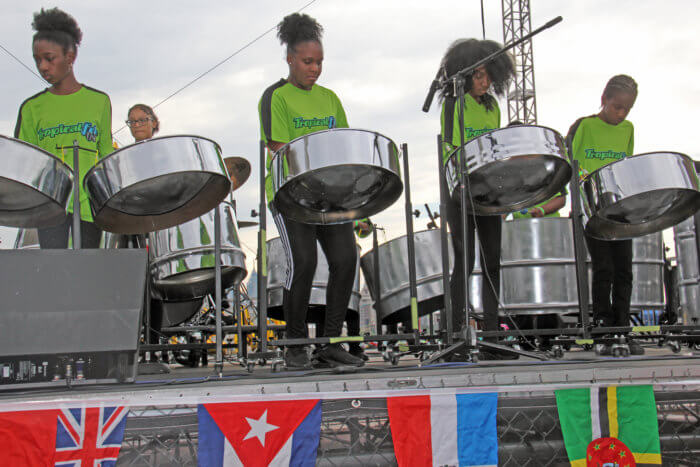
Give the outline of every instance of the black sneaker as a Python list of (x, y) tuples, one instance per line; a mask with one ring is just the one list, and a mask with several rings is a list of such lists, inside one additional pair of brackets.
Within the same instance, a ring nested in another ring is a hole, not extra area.
[(612, 354), (612, 345), (608, 343), (599, 343), (595, 345), (595, 353), (601, 356), (611, 356)]
[(319, 362), (326, 363), (333, 367), (346, 365), (347, 366), (353, 366), (360, 367), (364, 365), (364, 361), (360, 358), (352, 355), (348, 352), (339, 344), (329, 344), (324, 346), (315, 353), (315, 358), (319, 360)]
[(307, 351), (305, 346), (291, 346), (286, 348), (284, 357), (285, 365), (286, 369), (312, 369), (311, 363), (309, 359)]
[(356, 344), (350, 344), (349, 349), (349, 353), (353, 356), (359, 358), (365, 362), (369, 360), (369, 356), (365, 353), (360, 345), (355, 343)]
[(630, 350), (630, 354), (633, 355), (643, 355), (645, 354), (645, 350), (637, 341), (633, 340), (629, 340), (628, 342), (628, 346)]

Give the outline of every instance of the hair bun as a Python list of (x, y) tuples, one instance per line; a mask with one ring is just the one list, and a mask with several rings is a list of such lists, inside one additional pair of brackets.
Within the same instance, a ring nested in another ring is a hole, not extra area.
[(74, 46), (79, 45), (82, 39), (82, 33), (76, 21), (72, 16), (61, 10), (56, 8), (46, 9), (42, 8), (39, 12), (34, 14), (34, 19), (32, 23), (32, 28), (36, 31), (35, 40), (40, 39), (48, 39), (63, 43), (55, 37), (62, 33), (69, 36)]
[(323, 30), (323, 27), (313, 18), (306, 14), (294, 13), (285, 17), (277, 26), (278, 31), (277, 35), (282, 44), (287, 44), (288, 48), (293, 48), (298, 43), (312, 40), (320, 42)]

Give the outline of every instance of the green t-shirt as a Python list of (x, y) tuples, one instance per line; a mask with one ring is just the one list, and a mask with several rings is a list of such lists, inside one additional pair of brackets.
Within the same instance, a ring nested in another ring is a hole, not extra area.
[(567, 139), (570, 143), (570, 149), (572, 157), (578, 160), (580, 168), (589, 174), (604, 166), (633, 154), (634, 140), (634, 129), (632, 123), (626, 120), (617, 125), (612, 125), (605, 122), (597, 116), (590, 116), (578, 120), (571, 128)]
[[(465, 110), (464, 113), (464, 124), (465, 128), (464, 139), (465, 143), (474, 138), (492, 130), (500, 128), (500, 110), (495, 99), (492, 98), (493, 105), (491, 110), (487, 110), (485, 106), (477, 102), (471, 95), (467, 93), (464, 99)], [(443, 163), (445, 163), (450, 155), (455, 149), (460, 147), (461, 141), (461, 137), (459, 131), (459, 109), (455, 98), (448, 97), (443, 101), (441, 116), (441, 133), (443, 144)]]
[[(314, 84), (311, 90), (303, 90), (289, 83), (286, 79), (282, 79), (266, 89), (261, 98), (258, 106), (263, 141), (267, 144), (272, 141), (282, 143), (287, 143), (299, 137), (316, 132), (336, 128), (349, 128), (345, 112), (340, 101), (334, 92), (324, 87)], [(268, 150), (267, 162), (266, 191), (268, 202), (272, 201), (274, 197), (272, 185), (271, 164), (273, 154)]]
[[(55, 155), (72, 168), (73, 164), (73, 153), (71, 148), (60, 150), (56, 146), (70, 146), (76, 139), (80, 147), (88, 149), (79, 152), (80, 178), (73, 183), (80, 183), (81, 220), (93, 221), (87, 194), (84, 190), (82, 181), (85, 175), (94, 165), (98, 159), (107, 155), (113, 151), (111, 127), (111, 101), (105, 93), (83, 85), (77, 92), (67, 95), (57, 95), (45, 90), (25, 100), (20, 108), (14, 135), (16, 138), (37, 146)], [(73, 212), (72, 197), (68, 207), (68, 212)]]

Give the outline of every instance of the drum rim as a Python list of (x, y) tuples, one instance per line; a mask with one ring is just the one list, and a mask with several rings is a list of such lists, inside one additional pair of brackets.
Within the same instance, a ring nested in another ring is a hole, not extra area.
[(51, 153), (40, 147), (25, 141), (16, 138), (10, 137), (0, 134), (0, 138), (7, 140), (11, 142), (18, 143), (22, 144), (45, 155), (50, 157), (56, 161), (61, 165), (63, 169), (67, 170), (72, 180), (73, 177), (73, 171), (69, 165), (62, 160), (57, 156)]
[(493, 129), (479, 135), (467, 141), (462, 145), (457, 147), (452, 151), (448, 155), (448, 160), (452, 159), (454, 154), (459, 150), (464, 147), (472, 143), (483, 136), (490, 135), (497, 132), (508, 130), (527, 128), (536, 128), (548, 130), (554, 133), (560, 137), (564, 142), (565, 138), (558, 131), (550, 127), (542, 125), (516, 125), (512, 126), (509, 126), (498, 128)]
[(372, 130), (357, 128), (332, 128), (330, 129), (322, 130), (306, 134), (298, 137), (286, 143), (273, 154), (271, 162), (274, 162), (275, 159), (282, 154), (283, 151), (294, 143), (298, 141), (302, 140), (310, 136), (333, 132), (353, 131), (354, 132), (370, 133), (381, 136), (391, 142), (398, 152), (398, 145), (390, 138), (383, 134), (376, 131)]
[(653, 151), (643, 153), (630, 155), (618, 160), (605, 165), (588, 174), (584, 178), (580, 180), (579, 185), (591, 180), (593, 175), (599, 173), (605, 169), (610, 169), (614, 165), (617, 167), (619, 163), (630, 160), (640, 157), (654, 155), (654, 154), (665, 155), (681, 156), (682, 159), (689, 161), (693, 167), (696, 161), (686, 154), (675, 151)]
[[(101, 165), (103, 165), (106, 161), (115, 157), (126, 150), (134, 147), (138, 145), (144, 144), (155, 141), (177, 138), (195, 138), (207, 141), (214, 144), (221, 154), (221, 147), (217, 142), (209, 138), (191, 134), (184, 134), (182, 135), (168, 135), (151, 138), (122, 147), (99, 159), (95, 164), (85, 175), (83, 179), (83, 185), (85, 184), (85, 180)], [(223, 158), (219, 158), (223, 161)]]

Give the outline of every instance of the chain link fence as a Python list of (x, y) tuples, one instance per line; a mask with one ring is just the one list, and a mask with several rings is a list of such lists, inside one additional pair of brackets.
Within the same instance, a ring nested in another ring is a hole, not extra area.
[[(317, 466), (396, 466), (385, 398), (368, 398), (358, 399), (341, 399), (324, 401), (321, 434), (317, 460)], [(510, 392), (499, 396), (497, 423), (499, 443), (499, 466), (568, 466), (553, 393), (534, 396), (527, 393)], [(148, 407), (132, 409), (128, 418), (122, 447), (117, 466), (150, 466), (197, 465), (197, 406), (176, 406), (172, 407)], [(656, 392), (657, 409), (663, 465), (684, 466), (698, 466), (700, 457), (700, 395), (697, 391), (679, 392)]]

